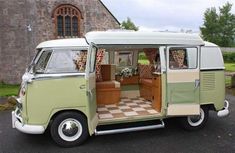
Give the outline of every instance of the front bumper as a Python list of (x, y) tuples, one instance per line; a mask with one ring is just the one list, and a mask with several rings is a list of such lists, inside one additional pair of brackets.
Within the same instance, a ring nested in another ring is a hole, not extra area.
[(225, 116), (229, 115), (229, 109), (228, 111), (229, 106), (229, 103), (226, 99), (225, 101), (225, 105), (223, 109), (223, 110), (217, 112), (217, 116), (220, 117), (225, 117)]
[(18, 111), (16, 110), (17, 111), (12, 111), (12, 127), (15, 128), (20, 131), (24, 133), (31, 134), (41, 134), (45, 132), (45, 128), (43, 126), (37, 125), (31, 125), (23, 124), (22, 119), (16, 112)]

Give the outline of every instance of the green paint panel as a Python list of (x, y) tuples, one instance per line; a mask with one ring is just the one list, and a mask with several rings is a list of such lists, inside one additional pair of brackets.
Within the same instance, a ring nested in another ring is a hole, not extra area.
[(172, 104), (189, 103), (199, 103), (199, 90), (197, 89), (195, 89), (195, 84), (194, 82), (190, 82), (188, 83), (169, 83), (167, 87), (167, 91), (168, 103)]
[(203, 71), (201, 72), (200, 73), (200, 78), (201, 82), (200, 87), (200, 103), (203, 104), (214, 104), (216, 110), (220, 110), (222, 109), (224, 105), (225, 95), (225, 78), (224, 71)]

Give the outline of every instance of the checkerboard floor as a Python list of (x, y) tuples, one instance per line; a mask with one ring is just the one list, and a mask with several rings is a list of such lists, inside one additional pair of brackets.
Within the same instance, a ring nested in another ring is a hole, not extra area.
[(159, 114), (156, 110), (152, 108), (151, 103), (151, 102), (146, 100), (143, 98), (130, 98), (132, 99), (126, 98), (121, 98), (121, 100), (119, 104), (103, 105), (99, 105), (98, 108), (98, 114), (99, 120), (103, 120), (118, 119), (131, 117), (136, 116), (145, 116)]

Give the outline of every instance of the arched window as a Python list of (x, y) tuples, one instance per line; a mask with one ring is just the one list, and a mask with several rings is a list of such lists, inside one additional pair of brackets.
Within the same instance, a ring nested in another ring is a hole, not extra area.
[(75, 7), (71, 5), (61, 5), (55, 9), (53, 15), (55, 22), (55, 36), (58, 38), (68, 38), (77, 37), (81, 37), (81, 22), (82, 16), (80, 10), (79, 10)]

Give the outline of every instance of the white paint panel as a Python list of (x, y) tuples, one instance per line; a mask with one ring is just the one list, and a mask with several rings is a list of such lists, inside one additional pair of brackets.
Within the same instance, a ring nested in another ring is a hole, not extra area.
[(117, 32), (103, 31), (99, 31), (101, 32), (95, 31), (97, 32), (90, 32), (85, 35), (85, 37), (88, 43), (94, 43), (98, 45), (102, 45), (107, 44), (107, 45), (114, 44), (125, 44), (140, 44), (144, 45), (144, 44), (148, 45), (153, 44), (161, 44), (168, 45), (166, 44), (179, 45), (183, 45), (181, 44), (188, 45), (193, 45), (197, 46), (200, 45), (204, 45), (204, 41), (202, 40), (198, 34), (175, 33), (163, 32), (139, 32), (121, 31)]
[(178, 116), (193, 115), (199, 115), (200, 113), (200, 105), (198, 104), (169, 104), (168, 107), (167, 112), (167, 116)]
[(204, 46), (202, 47), (201, 48), (201, 69), (206, 69), (204, 70), (211, 69), (224, 69), (224, 63), (222, 53), (219, 47), (217, 46)]
[(84, 47), (88, 48), (88, 46), (89, 46), (84, 38), (73, 38), (69, 39), (63, 39), (51, 40), (40, 43), (36, 48), (44, 48), (59, 47)]
[(176, 71), (172, 71), (168, 72), (167, 79), (168, 83), (177, 83), (192, 82), (196, 82), (194, 81), (199, 79), (199, 74), (198, 70), (193, 71), (181, 70), (178, 71), (177, 69)]

